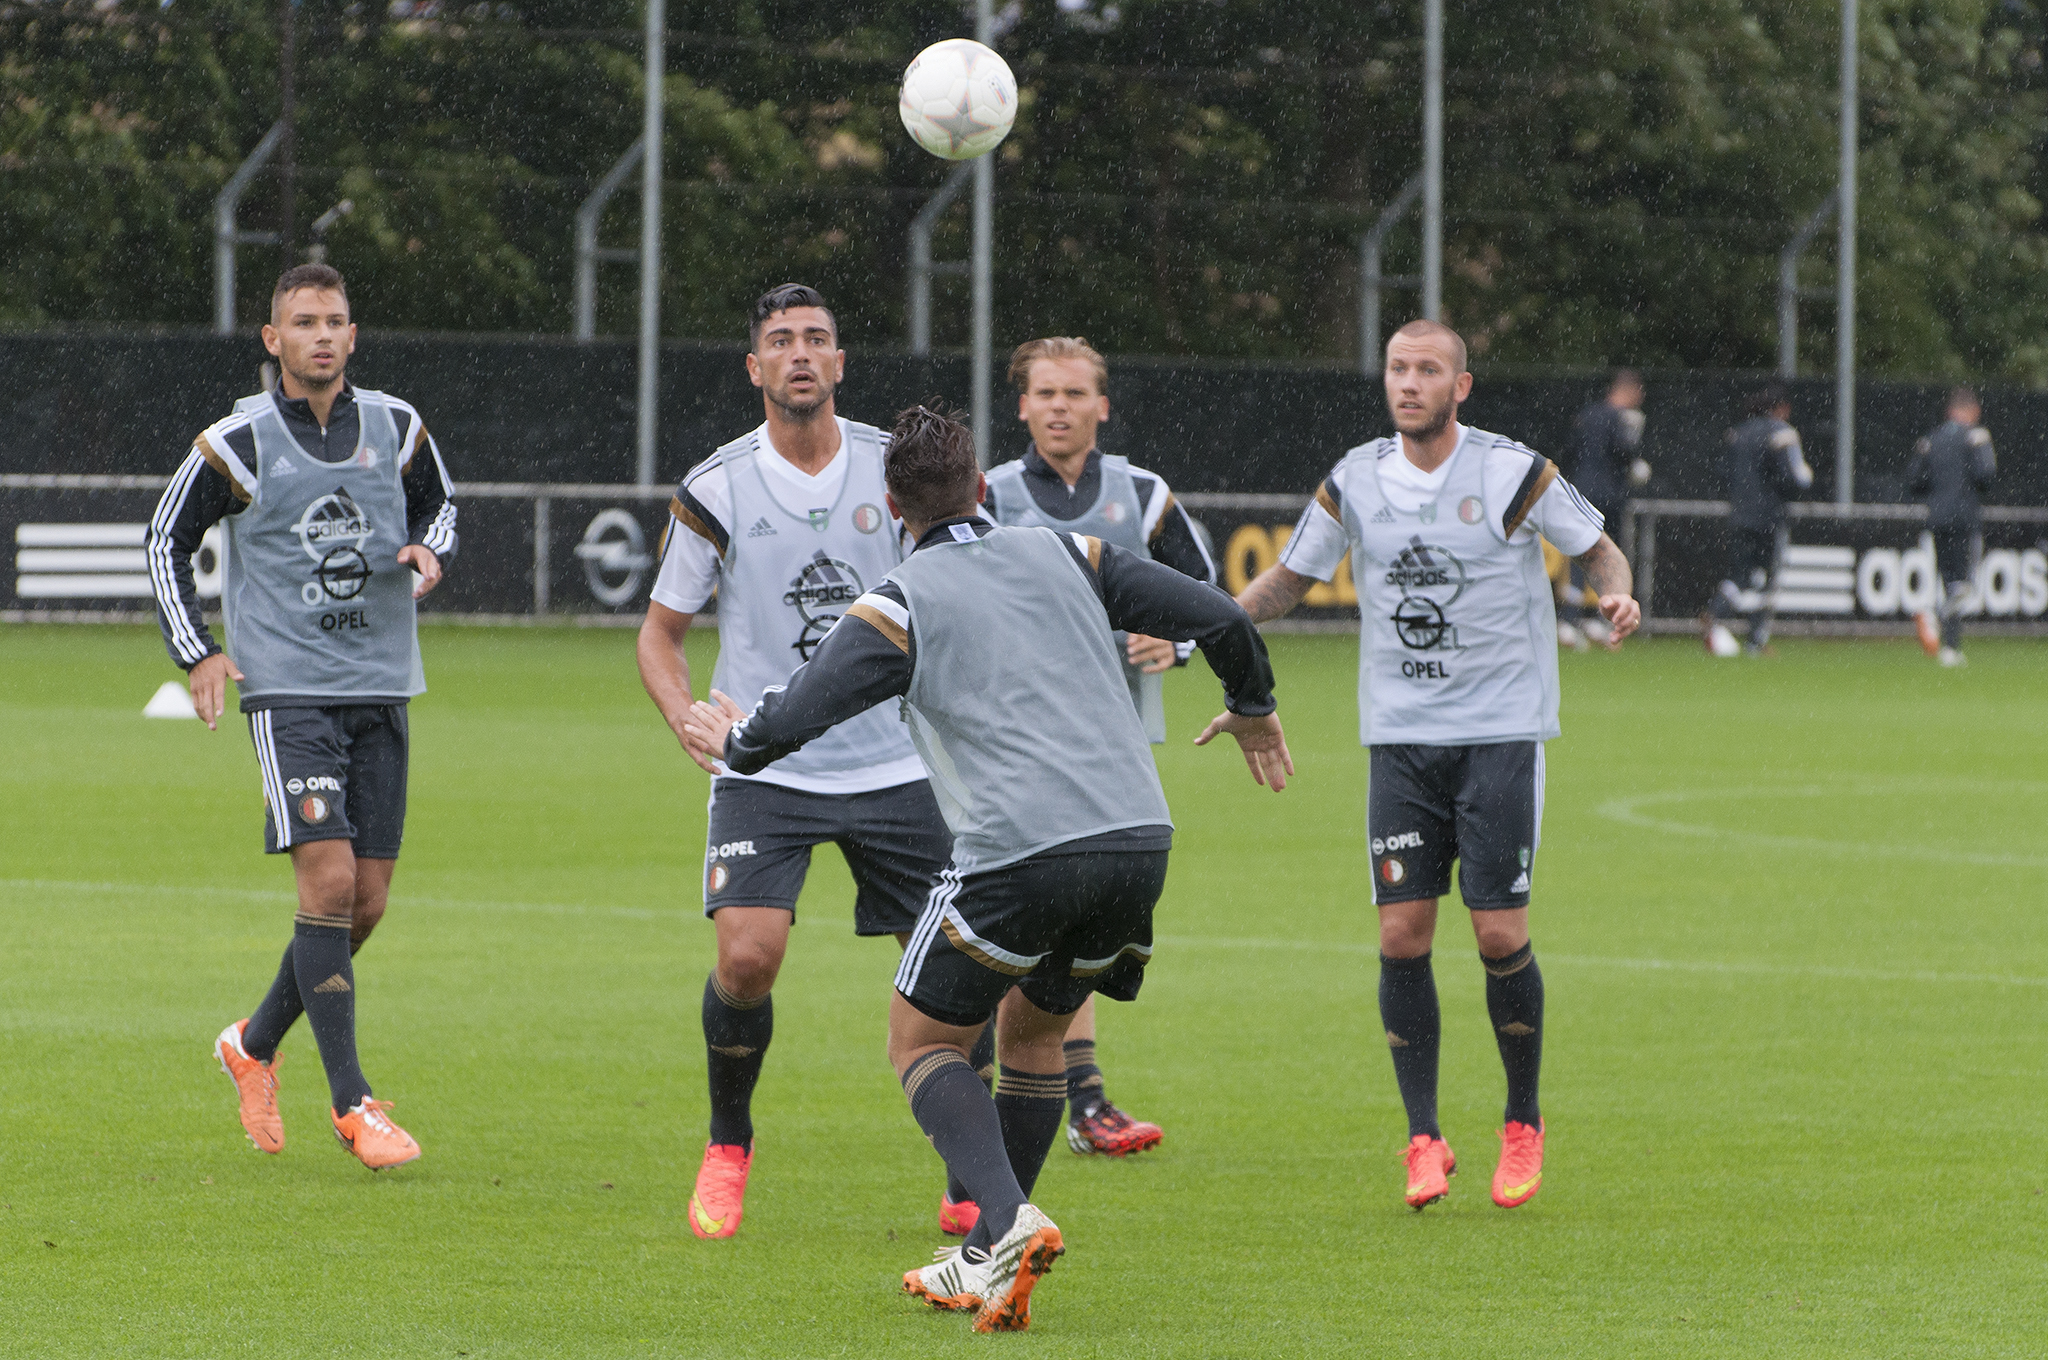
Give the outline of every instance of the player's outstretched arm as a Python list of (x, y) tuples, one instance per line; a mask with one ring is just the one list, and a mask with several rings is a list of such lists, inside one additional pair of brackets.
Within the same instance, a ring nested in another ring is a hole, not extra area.
[(1196, 745), (1206, 745), (1220, 732), (1228, 732), (1235, 736), (1254, 781), (1277, 792), (1283, 790), (1294, 769), (1277, 712), (1255, 717), (1240, 715), (1226, 711), (1211, 722), (1195, 740)]
[(695, 704), (686, 725), (685, 739), (698, 749), (719, 754), (731, 772), (749, 775), (796, 751), (833, 727), (889, 699), (907, 694), (912, 674), (914, 641), (908, 627), (908, 612), (894, 583), (886, 581), (855, 601), (783, 686), (769, 686), (751, 715), (714, 690), (715, 705)]
[(719, 773), (711, 758), (696, 749), (683, 731), (693, 703), (684, 644), (694, 616), (650, 600), (647, 615), (640, 630), (636, 649), (638, 666), (643, 685), (683, 749), (706, 773)]
[(1249, 583), (1237, 598), (1238, 603), (1256, 624), (1282, 617), (1298, 605), (1316, 582), (1315, 578), (1300, 574), (1284, 566), (1275, 564)]
[(1637, 630), (1641, 621), (1641, 606), (1632, 598), (1632, 574), (1626, 557), (1604, 532), (1593, 547), (1576, 559), (1599, 598), (1599, 609), (1611, 627), (1605, 645), (1610, 650), (1617, 650), (1625, 638)]

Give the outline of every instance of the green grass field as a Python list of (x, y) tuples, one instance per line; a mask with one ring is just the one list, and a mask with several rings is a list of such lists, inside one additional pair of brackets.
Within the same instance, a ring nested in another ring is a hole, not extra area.
[(942, 1169), (912, 1122), (882, 1052), (894, 946), (851, 937), (849, 880), (836, 853), (820, 852), (777, 996), (778, 1032), (756, 1102), (761, 1144), (740, 1237), (700, 1243), (683, 1222), (705, 1123), (698, 1002), (713, 943), (698, 897), (705, 789), (638, 689), (628, 632), (430, 630), (428, 695), (415, 705), (410, 833), (385, 925), (358, 965), (365, 1069), (427, 1151), (415, 1166), (373, 1177), (333, 1144), (316, 1050), (303, 1023), (285, 1044), (283, 1155), (250, 1150), (208, 1044), (260, 997), (290, 930), (289, 865), (260, 855), (261, 799), (245, 726), (144, 721), (138, 710), (171, 669), (153, 629), (0, 628), (0, 904), (0, 1073), (0, 1356), (777, 1356), (1029, 1354), (1052, 1356), (2038, 1356), (2048, 1349), (2048, 1158), (2041, 1136), (2048, 1055), (2048, 657), (2031, 643), (1976, 643), (1967, 672), (1940, 673), (1907, 643), (1787, 643), (1777, 661), (1709, 663), (1687, 642), (1565, 658), (1566, 736), (1554, 744), (1532, 931), (1548, 980), (1546, 1189), (1513, 1213), (1487, 1199), (1502, 1089), (1466, 923), (1450, 909), (1436, 954), (1445, 1010), (1444, 1128), (1467, 1166), (1446, 1203), (1418, 1217), (1400, 1204), (1403, 1127), (1377, 1018), (1351, 638), (1288, 636), (1272, 643), (1299, 780), (1279, 797), (1252, 786), (1234, 752), (1180, 745), (1218, 705), (1199, 665), (1168, 684), (1177, 739), (1159, 757), (1181, 831), (1143, 1001), (1104, 1010), (1102, 1048), (1111, 1093), (1169, 1131), (1158, 1153), (1123, 1164), (1052, 1155), (1037, 1194), (1071, 1244), (1021, 1336), (986, 1338), (897, 1294), (899, 1273), (930, 1258)]

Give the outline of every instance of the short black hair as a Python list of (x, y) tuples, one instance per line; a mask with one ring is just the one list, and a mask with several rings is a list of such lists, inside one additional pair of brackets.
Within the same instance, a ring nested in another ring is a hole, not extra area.
[(1981, 407), (1981, 403), (1975, 389), (1968, 385), (1958, 385), (1949, 390), (1947, 406), (1951, 409), (1961, 406)]
[(749, 333), (750, 350), (757, 349), (764, 325), (775, 314), (795, 307), (813, 307), (825, 311), (832, 324), (834, 335), (836, 340), (836, 320), (824, 298), (815, 288), (799, 283), (785, 283), (770, 289), (757, 300), (752, 311)]
[(1763, 384), (1753, 391), (1747, 400), (1745, 407), (1746, 413), (1752, 417), (1763, 416), (1780, 407), (1790, 407), (1791, 395), (1787, 384), (1773, 379)]
[(904, 520), (926, 525), (950, 515), (973, 513), (979, 470), (972, 431), (957, 415), (940, 409), (934, 404), (914, 406), (898, 413), (884, 465), (887, 488)]
[(274, 315), (277, 301), (296, 291), (309, 288), (321, 291), (337, 291), (347, 300), (347, 291), (344, 278), (338, 270), (324, 263), (305, 263), (290, 267), (280, 275), (273, 291), (272, 308)]
[(1626, 386), (1643, 387), (1643, 382), (1640, 373), (1635, 369), (1623, 367), (1614, 370), (1610, 382), (1610, 391)]

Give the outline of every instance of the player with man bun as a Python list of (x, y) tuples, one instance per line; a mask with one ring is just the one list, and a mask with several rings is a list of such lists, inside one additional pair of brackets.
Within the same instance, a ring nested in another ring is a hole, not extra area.
[[(1109, 414), (1106, 359), (1081, 337), (1051, 337), (1029, 341), (1014, 350), (1008, 373), (1019, 394), (1019, 417), (1033, 436), (1024, 456), (988, 470), (985, 512), (998, 524), (1046, 527), (1090, 535), (1213, 586), (1216, 567), (1192, 521), (1160, 476), (1097, 449), (1097, 431)], [(1068, 1144), (1075, 1153), (1123, 1156), (1156, 1147), (1164, 1135), (1156, 1124), (1133, 1119), (1110, 1101), (1096, 1055), (1096, 1007), (1092, 994), (1077, 1012), (1063, 1048), (1068, 1064)], [(1166, 737), (1162, 672), (1186, 663), (1194, 647), (1138, 634), (1119, 635), (1126, 682), (1151, 742), (1159, 745)]]
[[(146, 550), (163, 632), (174, 661), (188, 670), (194, 707), (211, 729), (223, 710), (226, 681), (235, 680), (255, 745), (266, 803), (266, 850), (292, 857), (298, 896), (294, 935), (268, 993), (250, 1018), (228, 1026), (215, 1041), (215, 1055), (237, 1085), (242, 1125), (259, 1150), (281, 1152), (285, 1136), (276, 1104), (276, 1053), (284, 1034), (303, 1012), (314, 1030), (329, 1081), (335, 1134), (366, 1166), (380, 1170), (419, 1158), (420, 1145), (388, 1117), (389, 1102), (374, 1099), (356, 1051), (353, 957), (383, 917), (404, 828), (409, 740), (407, 702), (425, 689), (414, 602), (435, 586), (456, 546), (452, 484), (417, 409), (391, 394), (350, 387), (343, 374), (356, 339), (343, 277), (325, 264), (288, 269), (277, 282), (262, 339), (281, 369), (276, 390), (238, 400), (234, 413), (204, 430), (167, 488), (151, 521)], [(226, 522), (229, 566), (222, 602), (233, 659), (216, 644), (199, 611), (190, 559), (210, 526)]]
[(1508, 1097), (1492, 1196), (1504, 1208), (1522, 1204), (1540, 1189), (1544, 1128), (1537, 1098), (1545, 996), (1527, 925), (1544, 792), (1543, 742), (1559, 734), (1558, 658), (1542, 539), (1580, 561), (1610, 629), (1607, 646), (1618, 646), (1641, 622), (1627, 561), (1603, 531), (1601, 518), (1544, 457), (1505, 437), (1461, 426), (1455, 417), (1472, 384), (1462, 338), (1436, 321), (1413, 321), (1396, 332), (1387, 349), (1383, 381), (1397, 433), (1350, 450), (1320, 486), (1276, 564), (1250, 583), (1238, 598), (1256, 621), (1281, 617), (1350, 553), (1361, 617), (1360, 706), (1362, 741), (1371, 751), (1367, 818), (1381, 951), (1380, 1011), (1409, 1125), (1405, 1201), (1417, 1209), (1445, 1196), (1456, 1162), (1436, 1119), (1440, 1013), (1430, 959), (1439, 899), (1448, 892), (1454, 859), (1484, 967), (1488, 1008), (1507, 1078)]
[[(1035, 1283), (1066, 1249), (1060, 1229), (1028, 1198), (1060, 1122), (1064, 1082), (1061, 1046), (1072, 1014), (1092, 992), (1133, 1000), (1153, 950), (1152, 913), (1165, 879), (1173, 828), (1147, 739), (1128, 694), (1113, 629), (1197, 641), (1226, 691), (1228, 708), (1196, 740), (1233, 733), (1255, 778), (1278, 791), (1291, 772), (1262, 639), (1228, 596), (1089, 535), (993, 525), (976, 512), (984, 490), (971, 435), (959, 422), (919, 406), (900, 415), (888, 457), (888, 493), (916, 546), (904, 563), (853, 604), (807, 664), (748, 712), (720, 692), (693, 708), (685, 738), (739, 770), (769, 770), (853, 716), (898, 698), (955, 837), (950, 862), (926, 904), (896, 977), (888, 1049), (916, 1121), (982, 1210), (965, 1243), (903, 1278), (905, 1290), (944, 1309), (974, 1310), (976, 1331), (1023, 1329)], [(992, 1101), (967, 1055), (993, 1016), (1002, 1031), (1002, 1083)]]

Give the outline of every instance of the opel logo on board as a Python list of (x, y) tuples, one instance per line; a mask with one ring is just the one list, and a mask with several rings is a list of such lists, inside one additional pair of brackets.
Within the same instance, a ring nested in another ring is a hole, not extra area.
[(574, 552), (583, 565), (586, 580), (594, 599), (613, 608), (628, 603), (637, 593), (651, 560), (646, 551), (645, 536), (637, 519), (625, 509), (613, 507), (603, 510), (591, 520)]

